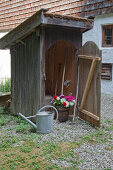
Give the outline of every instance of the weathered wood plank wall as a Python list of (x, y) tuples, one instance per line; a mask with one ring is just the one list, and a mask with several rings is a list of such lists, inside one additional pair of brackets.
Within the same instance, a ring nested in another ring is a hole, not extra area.
[(87, 95), (85, 96), (86, 98), (85, 102), (82, 109), (83, 109), (93, 114), (93, 117), (91, 117), (81, 112), (79, 112), (80, 119), (81, 118), (85, 120), (85, 121), (89, 122), (94, 125), (99, 127), (100, 125), (100, 115), (101, 109), (100, 111), (101, 93), (101, 79), (100, 74), (101, 68), (100, 70), (101, 64), (101, 52), (96, 45), (92, 42), (87, 42), (81, 49), (79, 52), (80, 55), (82, 55), (86, 56), (86, 58), (90, 57), (91, 59), (85, 59), (85, 57), (84, 58), (80, 58), (79, 61), (80, 72), (79, 79), (80, 80), (79, 87), (78, 106), (82, 107), (81, 105), (84, 92), (85, 86), (86, 88), (86, 83), (88, 79), (89, 74), (92, 63), (93, 60), (99, 58), (99, 60), (96, 60), (96, 65), (93, 73), (93, 70), (92, 72), (93, 76), (91, 82), (89, 86)]
[(56, 42), (62, 40), (70, 42), (75, 48), (75, 49), (79, 49), (82, 45), (82, 34), (80, 28), (74, 29), (68, 29), (67, 27), (67, 29), (64, 27), (60, 28), (56, 27), (52, 28), (53, 27), (46, 27), (45, 30), (45, 48), (46, 50), (50, 48), (50, 46), (54, 44)]
[(11, 47), (11, 68), (12, 84), (11, 89), (12, 97), (11, 95), (12, 102), (11, 106), (12, 106), (13, 113), (16, 114), (19, 112), (20, 112), (26, 116), (32, 115), (36, 113), (36, 112), (40, 106), (40, 37), (35, 35), (37, 34), (35, 33), (33, 33), (20, 42)]

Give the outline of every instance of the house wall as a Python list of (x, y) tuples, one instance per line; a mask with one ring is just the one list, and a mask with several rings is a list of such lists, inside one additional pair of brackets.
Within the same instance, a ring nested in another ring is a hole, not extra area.
[(93, 29), (83, 34), (83, 44), (84, 44), (88, 41), (92, 41), (96, 43), (100, 50), (102, 50), (102, 63), (111, 63), (112, 65), (112, 80), (102, 80), (101, 87), (101, 89), (102, 93), (111, 94), (113, 94), (113, 47), (102, 47), (102, 26), (105, 25), (113, 24), (113, 14), (108, 14), (110, 15), (103, 15), (95, 17), (94, 24), (94, 25)]
[[(10, 51), (8, 50), (0, 50), (0, 83), (2, 79), (6, 78), (10, 78), (11, 77), (11, 73), (9, 72), (11, 72), (10, 61)], [(6, 32), (4, 33), (0, 33), (0, 38), (1, 38), (6, 34), (8, 33)]]

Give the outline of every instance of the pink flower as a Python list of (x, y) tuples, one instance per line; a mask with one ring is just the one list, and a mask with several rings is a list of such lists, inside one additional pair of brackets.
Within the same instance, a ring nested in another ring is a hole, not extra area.
[(64, 98), (69, 101), (69, 102), (73, 100), (75, 100), (75, 98), (73, 96), (69, 95)]
[(59, 96), (55, 95), (53, 98), (53, 100), (51, 102), (56, 106), (63, 107), (67, 108), (74, 105), (75, 101), (75, 98), (72, 96), (71, 95), (65, 96), (62, 94)]
[(64, 98), (65, 97), (62, 93), (62, 95), (60, 95), (60, 99)]

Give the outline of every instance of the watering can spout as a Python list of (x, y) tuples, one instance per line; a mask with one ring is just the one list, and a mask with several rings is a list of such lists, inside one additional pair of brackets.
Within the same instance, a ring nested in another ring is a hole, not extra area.
[(20, 113), (18, 113), (18, 115), (28, 122), (30, 124), (36, 129), (37, 129), (37, 128), (36, 124), (35, 124), (23, 115)]

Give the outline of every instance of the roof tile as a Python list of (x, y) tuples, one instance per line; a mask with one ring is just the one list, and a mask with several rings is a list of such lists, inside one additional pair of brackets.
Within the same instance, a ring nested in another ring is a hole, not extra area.
[(93, 1), (87, 0), (17, 0), (13, 1), (9, 0), (1, 0), (0, 3), (0, 31), (4, 30), (9, 28), (12, 29), (17, 25), (24, 21), (25, 20), (37, 11), (42, 8), (48, 8), (49, 10), (49, 12), (54, 13), (65, 15), (74, 16), (86, 17), (98, 15), (108, 13), (113, 13), (113, 0), (91, 0)]

